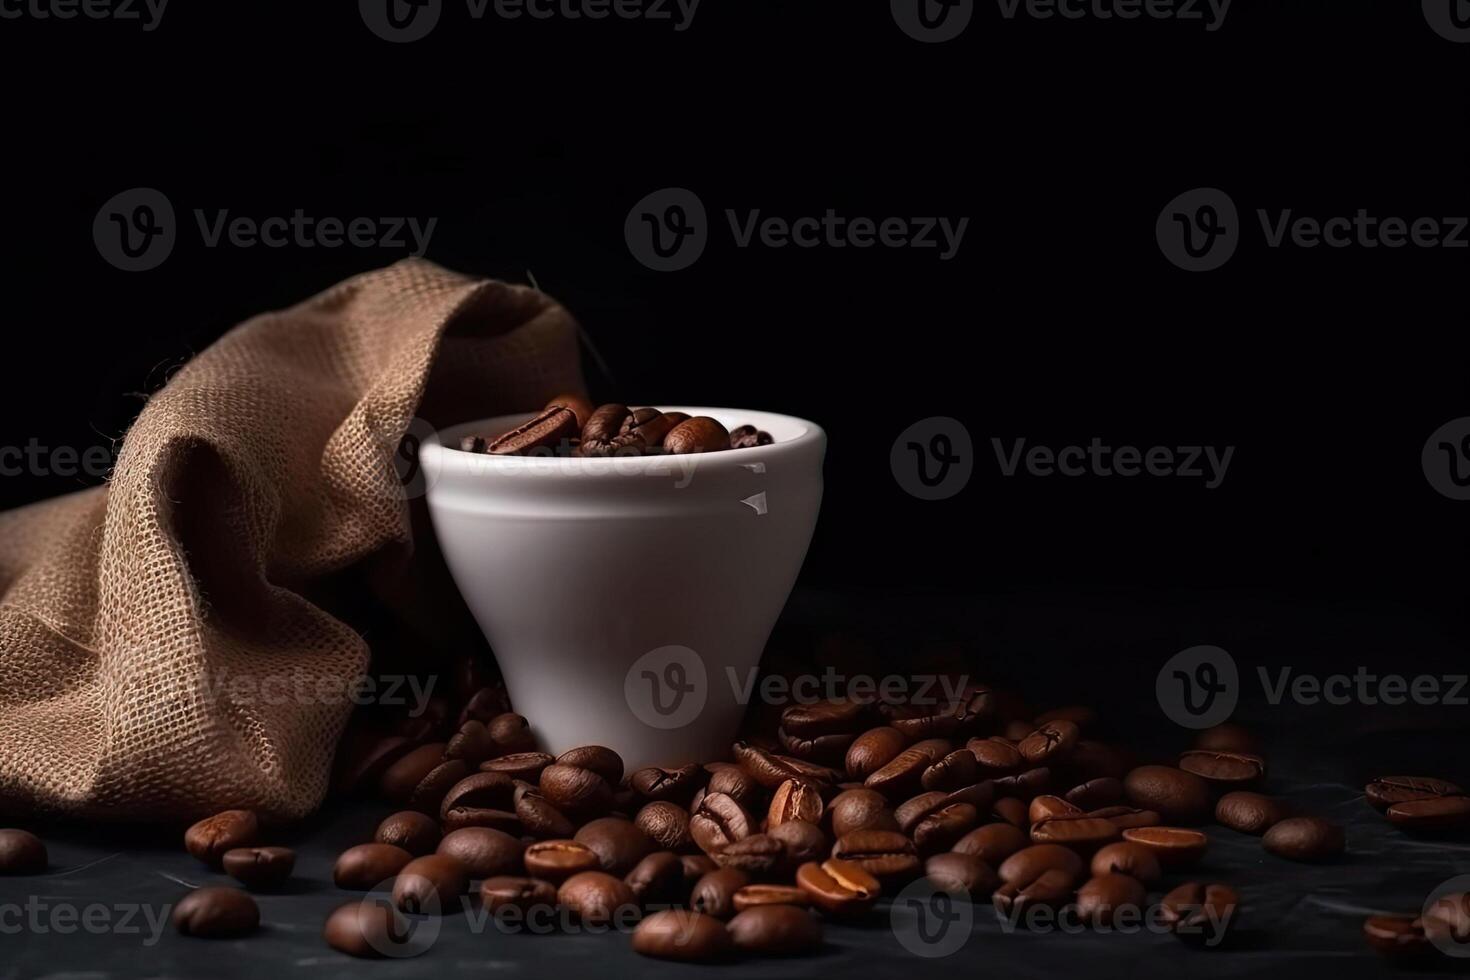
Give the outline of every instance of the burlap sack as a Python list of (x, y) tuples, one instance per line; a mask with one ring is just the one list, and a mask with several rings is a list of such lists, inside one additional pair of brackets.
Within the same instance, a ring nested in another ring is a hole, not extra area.
[(409, 506), (424, 482), (396, 452), (406, 431), (539, 406), (556, 393), (581, 390), (574, 322), (552, 299), (527, 288), (466, 278), (413, 259), (348, 281), (290, 310), (262, 315), (239, 326), (180, 370), (147, 404), (126, 437), (110, 485), (0, 515), (0, 800), (8, 810), (60, 812), (95, 819), (181, 818), (243, 805), (288, 819), (310, 813), (324, 796), (335, 745), (351, 707), (349, 685), (370, 663), (365, 639), (307, 598), (315, 585), (411, 545)]

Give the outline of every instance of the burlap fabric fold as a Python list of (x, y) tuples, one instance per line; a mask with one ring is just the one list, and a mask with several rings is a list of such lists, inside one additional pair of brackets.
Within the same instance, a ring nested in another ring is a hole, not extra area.
[(401, 445), (404, 435), (477, 417), (538, 407), (555, 394), (581, 390), (575, 324), (563, 308), (533, 289), (463, 277), (416, 259), (345, 281), (296, 307), (252, 318), (196, 357), (151, 397), (125, 438), (110, 485), (0, 514), (0, 804), (7, 810), (54, 812), (95, 819), (184, 818), (242, 805), (287, 819), (310, 813), (324, 797), (335, 746), (352, 706), (349, 686), (370, 664), (365, 639), (309, 598), (315, 585), (412, 545), (409, 512), (424, 484)]

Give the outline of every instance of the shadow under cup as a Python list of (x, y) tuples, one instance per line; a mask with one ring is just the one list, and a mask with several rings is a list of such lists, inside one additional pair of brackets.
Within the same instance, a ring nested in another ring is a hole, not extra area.
[(772, 434), (772, 445), (704, 454), (599, 458), (499, 457), (454, 449), (465, 435), (496, 436), (531, 416), (507, 416), (447, 428), (421, 447), (433, 526), (452, 576), (494, 651), (516, 711), (527, 717), (549, 753), (593, 743), (615, 748), (629, 771), (648, 765), (673, 766), (725, 757), (751, 698), (761, 654), (804, 561), (820, 508), (826, 435), (816, 424), (790, 416), (734, 409), (665, 406), (664, 410), (711, 416), (730, 429), (747, 423)]

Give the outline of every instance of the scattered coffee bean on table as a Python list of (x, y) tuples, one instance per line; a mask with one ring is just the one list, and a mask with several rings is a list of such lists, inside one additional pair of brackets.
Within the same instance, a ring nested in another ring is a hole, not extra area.
[(258, 819), (252, 811), (236, 809), (223, 812), (200, 821), (189, 828), (185, 835), (185, 846), (190, 854), (214, 868), (219, 868), (225, 852), (237, 848), (250, 847), (258, 842), (260, 829)]
[(632, 944), (634, 951), (647, 957), (694, 962), (704, 962), (718, 960), (727, 956), (732, 948), (732, 941), (725, 923), (711, 916), (700, 912), (681, 909), (670, 909), (656, 912), (644, 918), (633, 931)]
[(259, 927), (260, 917), (258, 906), (248, 894), (236, 888), (224, 886), (196, 888), (175, 904), (172, 914), (172, 923), (181, 935), (213, 939), (235, 938), (255, 931)]
[(771, 956), (792, 956), (809, 954), (820, 948), (823, 942), (822, 929), (816, 918), (805, 908), (788, 904), (766, 904), (752, 907), (735, 915), (727, 925), (728, 933), (737, 948), (747, 953)]
[(44, 873), (48, 865), (48, 856), (46, 847), (39, 837), (27, 831), (16, 829), (0, 829), (0, 875), (32, 875)]
[(1320, 862), (1340, 856), (1345, 851), (1345, 835), (1340, 826), (1318, 817), (1292, 817), (1281, 821), (1270, 828), (1263, 837), (1263, 845), (1268, 852), (1287, 859), (1302, 862)]
[(279, 888), (290, 876), (296, 864), (296, 853), (289, 848), (268, 846), (264, 847), (237, 848), (225, 852), (222, 861), (223, 871), (250, 888), (264, 890)]
[(1224, 794), (1216, 804), (1215, 817), (1220, 824), (1238, 832), (1261, 836), (1272, 826), (1286, 817), (1286, 810), (1279, 802), (1261, 794), (1247, 791), (1235, 791)]

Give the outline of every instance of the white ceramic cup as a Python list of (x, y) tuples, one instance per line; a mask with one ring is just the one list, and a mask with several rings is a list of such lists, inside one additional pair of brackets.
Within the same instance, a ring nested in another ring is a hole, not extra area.
[(531, 416), (508, 416), (450, 427), (424, 442), (421, 451), (432, 523), (453, 578), (494, 650), (516, 710), (529, 718), (545, 749), (554, 754), (585, 744), (609, 745), (622, 755), (628, 771), (651, 765), (671, 766), (725, 757), (748, 703), (760, 693), (753, 685), (762, 651), (804, 560), (820, 508), (825, 432), (810, 421), (772, 413), (701, 407), (669, 407), (664, 410), (711, 416), (729, 428), (748, 423), (773, 435), (772, 445), (705, 454), (575, 459), (479, 455), (455, 449), (466, 434), (498, 435)]

